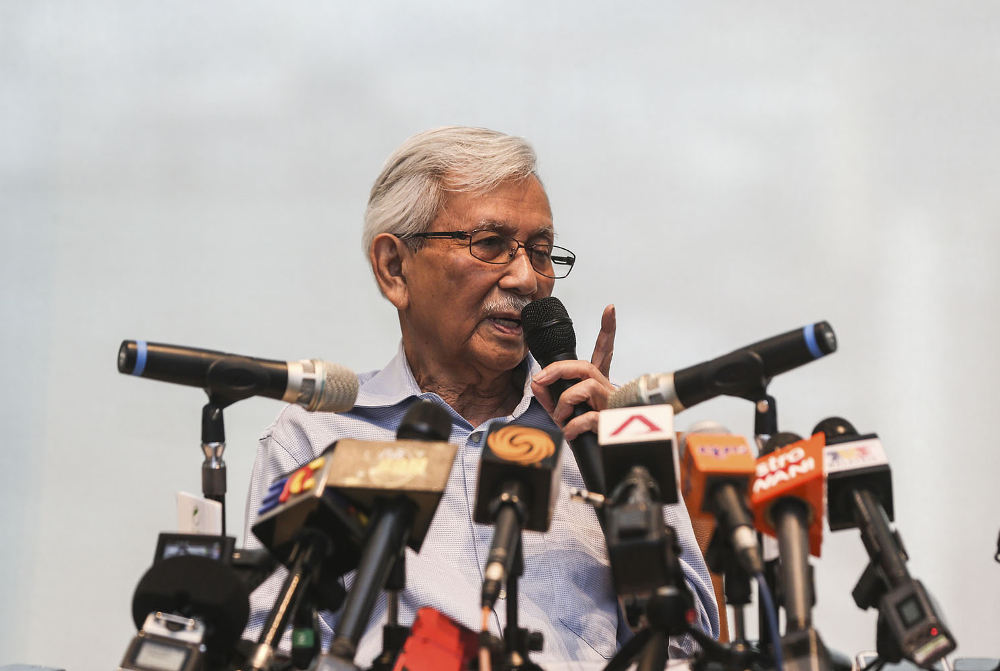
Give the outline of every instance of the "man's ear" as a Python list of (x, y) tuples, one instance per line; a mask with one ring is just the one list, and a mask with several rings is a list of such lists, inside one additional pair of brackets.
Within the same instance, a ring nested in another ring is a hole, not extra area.
[(370, 260), (375, 278), (383, 295), (399, 310), (405, 310), (408, 306), (409, 300), (408, 289), (403, 271), (403, 261), (404, 255), (413, 254), (403, 241), (393, 235), (384, 233), (378, 235), (374, 238), (370, 252)]

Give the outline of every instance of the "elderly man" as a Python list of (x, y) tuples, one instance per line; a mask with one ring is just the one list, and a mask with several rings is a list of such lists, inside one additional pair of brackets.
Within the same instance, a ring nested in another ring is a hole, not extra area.
[[(596, 411), (564, 423), (573, 405), (584, 401), (601, 410), (613, 388), (607, 378), (613, 347), (616, 317), (612, 305), (605, 309), (593, 361), (563, 361), (541, 369), (528, 352), (519, 321), (522, 306), (551, 294), (556, 281), (571, 271), (574, 254), (554, 245), (553, 220), (547, 196), (537, 175), (534, 151), (524, 140), (483, 129), (446, 126), (412, 136), (390, 156), (373, 187), (365, 217), (364, 246), (381, 293), (397, 309), (402, 338), (398, 353), (382, 370), (360, 376), (361, 386), (354, 409), (344, 414), (310, 413), (289, 404), (260, 439), (248, 502), (247, 529), (252, 526), (262, 495), (272, 480), (312, 459), (340, 437), (391, 441), (407, 407), (418, 398), (444, 405), (452, 420), (451, 442), (459, 446), (448, 484), (419, 556), (408, 551), (406, 585), (400, 604), (400, 622), (411, 622), (418, 607), (431, 606), (473, 629), (480, 625), (479, 594), (493, 529), (473, 523), (473, 504), (482, 441), (492, 421), (512, 421), (550, 429), (555, 420), (569, 439), (596, 426)], [(619, 614), (603, 535), (593, 509), (560, 495), (548, 534), (524, 533), (524, 573), (520, 585), (520, 624), (544, 634), (544, 651), (533, 658), (542, 665), (573, 660), (605, 663), (631, 634)], [(682, 504), (666, 508), (667, 521), (676, 528), (682, 547), (682, 568), (696, 599), (698, 625), (716, 638), (720, 630), (712, 585)], [(357, 662), (365, 667), (381, 650), (381, 625), (386, 621), (386, 599), (382, 597), (358, 649)], [(246, 636), (256, 638), (280, 585), (281, 576), (275, 576), (254, 593), (252, 618)], [(583, 486), (582, 478), (569, 448), (563, 450), (562, 486)], [(580, 380), (554, 404), (546, 387), (558, 378)], [(324, 647), (337, 627), (337, 614), (322, 615)], [(492, 616), (491, 631), (499, 633), (506, 621), (502, 598)], [(692, 652), (690, 640), (670, 641), (673, 657)], [(247, 547), (258, 545), (249, 533)]]

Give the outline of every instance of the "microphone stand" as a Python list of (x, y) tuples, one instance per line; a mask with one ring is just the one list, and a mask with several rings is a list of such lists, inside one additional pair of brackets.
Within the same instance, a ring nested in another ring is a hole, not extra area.
[(383, 649), (381, 653), (373, 662), (370, 671), (390, 671), (394, 668), (396, 660), (404, 645), (411, 631), (410, 627), (399, 625), (398, 618), (400, 593), (405, 589), (406, 576), (405, 545), (393, 562), (385, 587), (388, 593), (387, 608), (387, 622), (383, 629)]
[(239, 399), (226, 399), (210, 393), (210, 401), (202, 407), (201, 434), (201, 448), (205, 457), (202, 466), (202, 490), (205, 498), (219, 502), (222, 506), (222, 535), (226, 534), (226, 519), (225, 496), (227, 489), (227, 471), (223, 456), (226, 447), (223, 414), (223, 409)]
[(503, 658), (498, 668), (508, 671), (542, 671), (541, 667), (530, 660), (528, 653), (541, 651), (543, 647), (543, 640), (541, 632), (531, 632), (525, 628), (519, 626), (518, 595), (519, 577), (524, 573), (524, 565), (522, 549), (522, 534), (519, 529), (512, 564), (505, 583), (506, 595), (506, 609), (507, 623), (505, 627), (502, 653)]
[(761, 650), (750, 645), (746, 639), (745, 626), (745, 606), (751, 602), (751, 577), (742, 565), (728, 540), (732, 530), (719, 523), (710, 539), (705, 555), (706, 563), (712, 572), (723, 574), (725, 604), (721, 604), (722, 608), (732, 604), (735, 635), (729, 646), (702, 647), (703, 654), (699, 659), (705, 662), (716, 662), (712, 667), (726, 671), (742, 671), (751, 667), (751, 663), (758, 662), (758, 667), (762, 665)]

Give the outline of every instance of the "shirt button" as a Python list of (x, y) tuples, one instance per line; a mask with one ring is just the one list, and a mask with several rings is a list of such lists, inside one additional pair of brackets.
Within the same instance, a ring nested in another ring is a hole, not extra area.
[(502, 600), (506, 598), (506, 591), (503, 589), (501, 589), (498, 595), (498, 598)]
[(472, 443), (478, 444), (482, 437), (482, 432), (473, 432), (469, 438)]

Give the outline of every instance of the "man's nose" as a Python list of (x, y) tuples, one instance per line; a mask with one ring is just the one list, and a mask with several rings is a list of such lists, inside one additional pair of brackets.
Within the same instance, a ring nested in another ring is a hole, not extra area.
[(530, 262), (527, 250), (522, 247), (516, 250), (514, 258), (505, 266), (505, 271), (499, 282), (500, 288), (523, 295), (533, 295), (537, 290), (537, 274)]

